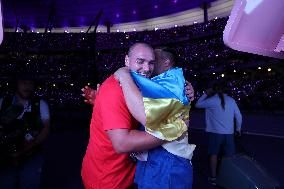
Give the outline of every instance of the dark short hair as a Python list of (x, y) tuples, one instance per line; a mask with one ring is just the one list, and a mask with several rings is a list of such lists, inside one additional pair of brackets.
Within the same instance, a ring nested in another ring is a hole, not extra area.
[(227, 93), (229, 92), (229, 88), (227, 82), (228, 81), (222, 80), (218, 80), (213, 82), (212, 81), (211, 86), (212, 88), (215, 93)]
[(162, 52), (161, 54), (162, 58), (167, 59), (171, 60), (170, 61), (173, 65), (174, 66), (176, 62), (176, 56), (177, 58), (176, 53), (172, 48), (171, 48), (163, 46), (155, 48), (155, 50), (161, 50)]

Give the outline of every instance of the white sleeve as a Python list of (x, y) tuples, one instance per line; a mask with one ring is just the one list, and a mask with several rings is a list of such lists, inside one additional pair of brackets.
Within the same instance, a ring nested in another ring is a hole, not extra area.
[(216, 102), (215, 102), (214, 98), (210, 97), (211, 98), (207, 98), (207, 96), (205, 92), (198, 100), (195, 105), (196, 108), (214, 108), (216, 106)]
[(42, 120), (49, 120), (50, 118), (49, 108), (47, 103), (43, 100), (40, 100), (40, 115)]

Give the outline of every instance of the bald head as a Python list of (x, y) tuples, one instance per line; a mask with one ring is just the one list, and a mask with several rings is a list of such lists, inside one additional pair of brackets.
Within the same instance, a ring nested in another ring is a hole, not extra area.
[(132, 45), (129, 49), (128, 54), (128, 56), (131, 56), (133, 52), (134, 51), (138, 49), (136, 48), (143, 48), (148, 49), (152, 51), (153, 51), (153, 49), (149, 44), (140, 42), (138, 43), (136, 43)]
[(139, 74), (145, 77), (149, 77), (151, 76), (154, 69), (154, 65), (155, 57), (153, 49), (151, 46), (145, 43), (136, 43), (130, 47), (128, 54), (125, 58), (125, 64), (130, 70), (135, 71)]

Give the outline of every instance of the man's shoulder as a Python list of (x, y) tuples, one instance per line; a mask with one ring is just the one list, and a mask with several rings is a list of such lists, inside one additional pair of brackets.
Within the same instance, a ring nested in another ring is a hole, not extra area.
[(118, 89), (122, 89), (121, 88), (118, 81), (117, 80), (114, 76), (115, 75), (112, 75), (106, 79), (102, 84), (99, 90), (99, 94), (100, 92), (103, 93), (113, 93), (117, 91)]
[(235, 102), (234, 98), (226, 94), (224, 95), (225, 97), (226, 98), (231, 101), (234, 102)]
[(230, 96), (226, 95), (225, 96), (226, 102), (227, 102), (232, 105), (237, 104), (234, 98)]
[(102, 84), (100, 87), (98, 95), (98, 98), (102, 98), (107, 100), (111, 100), (107, 98), (118, 94), (122, 94), (122, 90), (119, 84), (119, 83), (114, 76), (115, 75), (112, 75), (106, 79)]

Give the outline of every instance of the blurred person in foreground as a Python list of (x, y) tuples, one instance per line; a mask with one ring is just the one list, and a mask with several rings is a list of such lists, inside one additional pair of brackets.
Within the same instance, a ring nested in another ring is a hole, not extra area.
[(50, 117), (48, 104), (43, 100), (34, 95), (35, 87), (35, 80), (32, 75), (28, 73), (21, 74), (17, 80), (15, 95), (7, 96), (0, 99), (0, 122), (1, 126), (0, 135), (0, 149), (1, 153), (0, 174), (0, 188), (14, 189), (15, 188), (27, 188), (36, 189), (40, 187), (41, 169), (43, 161), (42, 148), (42, 144), (48, 135), (50, 126)]

